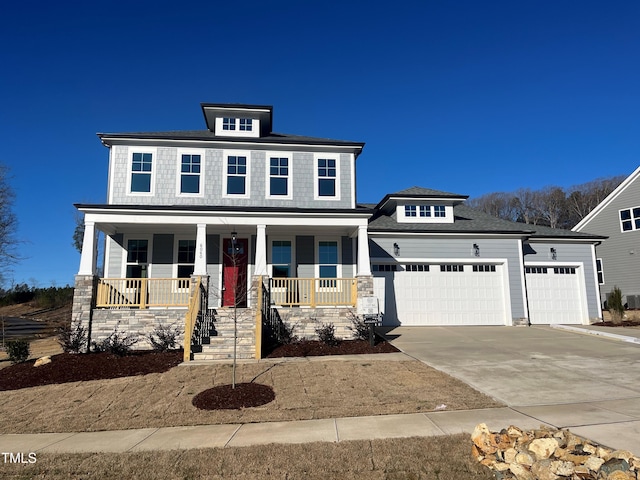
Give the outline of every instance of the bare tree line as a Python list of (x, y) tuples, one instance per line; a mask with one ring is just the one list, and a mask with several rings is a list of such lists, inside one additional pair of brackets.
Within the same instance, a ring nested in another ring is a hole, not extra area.
[(619, 175), (605, 178), (601, 178), (585, 183), (567, 188), (555, 186), (548, 186), (538, 190), (533, 190), (529, 188), (521, 188), (513, 192), (499, 192), (489, 193), (467, 201), (468, 205), (498, 218), (535, 225), (545, 225), (554, 228), (572, 228), (594, 208), (625, 179), (626, 175)]

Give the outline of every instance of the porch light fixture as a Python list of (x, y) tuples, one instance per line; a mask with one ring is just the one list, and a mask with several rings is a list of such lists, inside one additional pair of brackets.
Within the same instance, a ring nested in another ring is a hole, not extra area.
[(550, 256), (552, 260), (556, 260), (557, 258), (557, 252), (555, 248), (553, 247), (551, 247), (550, 250)]
[(473, 246), (473, 252), (474, 256), (479, 257), (480, 255), (480, 248), (478, 244), (474, 243)]
[(399, 256), (400, 252), (399, 244), (395, 243), (393, 245), (394, 252), (394, 256)]

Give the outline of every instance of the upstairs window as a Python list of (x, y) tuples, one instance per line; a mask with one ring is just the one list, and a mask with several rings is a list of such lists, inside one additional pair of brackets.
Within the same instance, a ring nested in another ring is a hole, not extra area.
[(621, 228), (622, 232), (627, 231), (640, 230), (640, 207), (636, 207), (634, 208), (620, 210), (619, 214), (620, 216)]
[(434, 206), (433, 207), (434, 213), (434, 217), (445, 217), (446, 215), (445, 210), (445, 206), (443, 205), (436, 205)]
[(247, 156), (227, 156), (227, 195), (246, 195), (247, 160)]
[(239, 126), (240, 131), (252, 131), (252, 119), (248, 118), (240, 118), (239, 121)]
[(431, 206), (427, 205), (420, 205), (419, 207), (419, 211), (420, 217), (431, 217)]
[(224, 117), (223, 120), (223, 130), (231, 131), (235, 131), (236, 129), (236, 118), (232, 118)]
[(131, 193), (151, 193), (152, 162), (152, 153), (146, 153), (134, 152), (132, 156), (131, 171)]
[(180, 193), (187, 194), (199, 194), (200, 192), (201, 155), (183, 154), (181, 157)]
[(318, 184), (318, 196), (323, 197), (336, 197), (336, 178), (337, 176), (336, 159), (327, 159), (319, 158), (317, 162), (318, 170), (317, 168)]
[(415, 205), (405, 205), (405, 216), (408, 217), (416, 217), (417, 215), (417, 206)]
[(289, 159), (285, 157), (271, 157), (269, 167), (269, 196), (289, 196), (289, 187), (288, 183), (289, 175)]

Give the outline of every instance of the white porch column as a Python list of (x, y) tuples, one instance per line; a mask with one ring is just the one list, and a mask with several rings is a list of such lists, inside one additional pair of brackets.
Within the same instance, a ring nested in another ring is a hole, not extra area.
[(367, 226), (361, 224), (358, 228), (358, 245), (357, 268), (357, 272), (356, 276), (368, 276), (372, 275), (371, 270)]
[(206, 234), (206, 224), (197, 224), (196, 241), (196, 255), (193, 275), (207, 275), (207, 257)]
[(97, 257), (96, 252), (97, 248), (97, 235), (95, 229), (95, 223), (92, 221), (85, 221), (84, 235), (81, 256), (80, 265), (78, 275), (95, 275), (96, 271), (96, 263)]
[(266, 234), (266, 225), (257, 225), (256, 247), (255, 264), (255, 268), (254, 275), (268, 275), (267, 266), (267, 257)]

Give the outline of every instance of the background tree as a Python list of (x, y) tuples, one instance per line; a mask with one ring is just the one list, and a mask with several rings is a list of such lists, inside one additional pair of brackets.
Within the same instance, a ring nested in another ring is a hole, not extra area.
[(17, 218), (13, 211), (13, 203), (15, 196), (13, 189), (9, 186), (9, 172), (7, 167), (0, 164), (0, 284), (7, 280), (3, 276), (13, 264), (19, 260), (18, 247), (19, 242), (16, 237), (17, 227)]
[(548, 186), (538, 190), (532, 190), (528, 188), (522, 188), (512, 192), (493, 192), (468, 200), (467, 205), (502, 219), (536, 225), (544, 225), (553, 227), (570, 229), (574, 226), (609, 195), (627, 177), (623, 175), (597, 179), (589, 182), (564, 189), (557, 186)]

